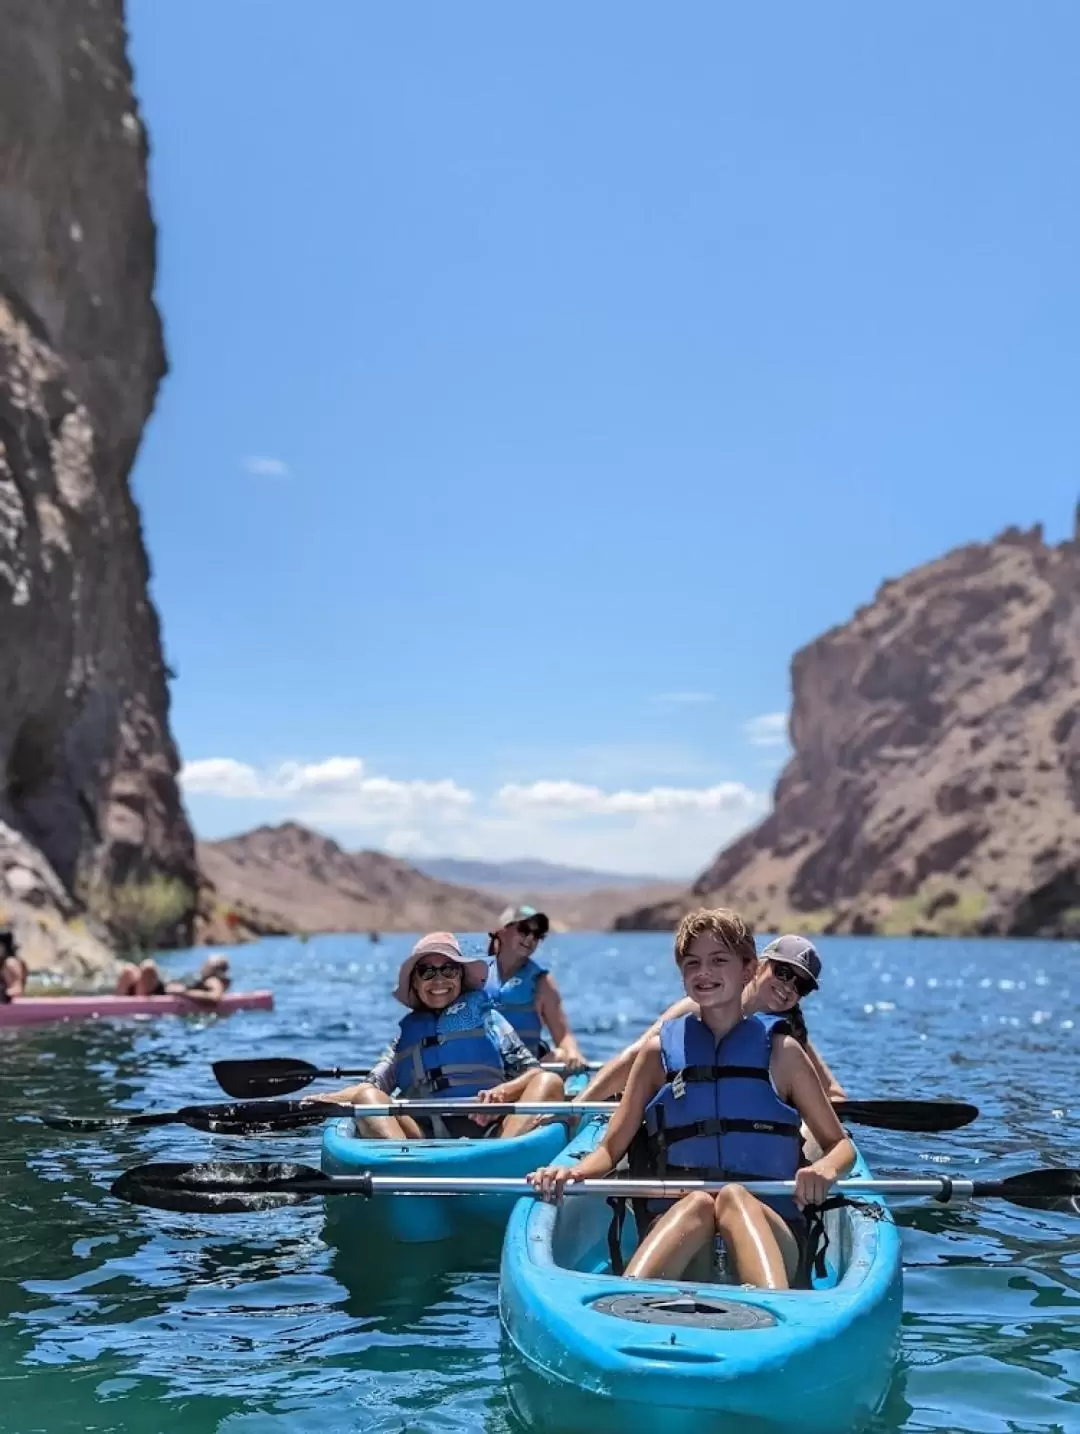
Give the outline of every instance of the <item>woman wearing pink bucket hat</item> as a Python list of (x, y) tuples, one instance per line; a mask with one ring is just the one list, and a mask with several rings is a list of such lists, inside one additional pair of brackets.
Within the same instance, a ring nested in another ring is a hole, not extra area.
[[(488, 971), (486, 960), (466, 957), (452, 932), (433, 932), (421, 938), (400, 966), (394, 997), (409, 1008), (395, 1037), (363, 1083), (315, 1099), (359, 1105), (384, 1103), (395, 1091), (401, 1099), (479, 1099), (496, 1105), (515, 1100), (542, 1101), (561, 1100), (564, 1088), (558, 1075), (543, 1070), (483, 990)], [(483, 1124), (495, 1138), (519, 1135), (537, 1123), (538, 1117), (509, 1116), (505, 1118), (448, 1114), (431, 1118), (406, 1116), (358, 1116), (356, 1122), (359, 1135), (393, 1140), (477, 1136)]]

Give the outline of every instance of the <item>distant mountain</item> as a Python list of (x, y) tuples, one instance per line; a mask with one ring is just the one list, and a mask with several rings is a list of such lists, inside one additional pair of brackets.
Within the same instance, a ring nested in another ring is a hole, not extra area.
[(307, 931), (420, 931), (447, 929), (461, 932), (486, 931), (503, 903), (493, 896), (436, 879), (398, 859), (375, 851), (347, 852), (334, 841), (293, 821), (274, 827), (264, 826), (230, 839), (198, 843), (198, 861), (207, 889), (205, 902), (220, 913), (237, 912), (254, 932), (261, 920), (264, 929)]
[(449, 858), (416, 859), (414, 864), (419, 870), (437, 879), (511, 896), (523, 893), (561, 893), (624, 890), (660, 885), (678, 884), (653, 875), (633, 875), (551, 863), (538, 859), (524, 858), (498, 862)]

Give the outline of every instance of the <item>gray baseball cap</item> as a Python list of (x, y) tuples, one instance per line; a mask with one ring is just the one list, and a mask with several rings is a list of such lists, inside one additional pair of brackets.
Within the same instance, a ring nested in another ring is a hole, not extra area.
[(822, 963), (815, 946), (807, 938), (793, 934), (785, 934), (773, 941), (760, 952), (760, 959), (783, 962), (803, 972), (813, 983), (815, 989), (818, 987)]

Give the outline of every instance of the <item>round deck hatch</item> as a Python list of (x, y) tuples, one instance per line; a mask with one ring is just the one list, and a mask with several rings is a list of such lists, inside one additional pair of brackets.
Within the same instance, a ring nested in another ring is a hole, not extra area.
[(771, 1313), (755, 1305), (703, 1298), (692, 1295), (660, 1295), (621, 1294), (603, 1297), (592, 1304), (593, 1310), (638, 1323), (717, 1329), (738, 1330), (773, 1327), (778, 1322)]

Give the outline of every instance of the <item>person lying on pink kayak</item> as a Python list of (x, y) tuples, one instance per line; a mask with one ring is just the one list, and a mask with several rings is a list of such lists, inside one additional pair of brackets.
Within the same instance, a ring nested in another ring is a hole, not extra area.
[(0, 932), (0, 1004), (5, 1004), (24, 995), (29, 973), (29, 969), (25, 961), (19, 956), (13, 931), (8, 927), (1, 927)]
[[(699, 1011), (666, 1021), (637, 1054), (621, 1101), (600, 1144), (573, 1167), (541, 1167), (528, 1177), (543, 1198), (559, 1200), (566, 1183), (609, 1175), (629, 1151), (632, 1174), (659, 1178), (730, 1181), (719, 1193), (696, 1192), (672, 1202), (634, 1202), (640, 1241), (625, 1273), (634, 1278), (709, 1278), (714, 1239), (722, 1239), (736, 1283), (786, 1290), (799, 1273), (807, 1236), (806, 1206), (821, 1204), (833, 1184), (853, 1167), (856, 1156), (806, 1052), (788, 1032), (781, 1017), (743, 1014), (742, 996), (758, 965), (752, 928), (735, 912), (721, 908), (692, 912), (681, 921), (675, 937), (675, 957), (687, 994)], [(794, 1181), (794, 1198), (756, 1198), (740, 1181), (755, 1179)], [(800, 1128), (803, 1123), (824, 1154), (804, 1166)]]
[(117, 996), (138, 996), (183, 995), (197, 1005), (212, 1007), (228, 990), (232, 982), (228, 959), (221, 954), (212, 954), (203, 964), (196, 976), (189, 980), (165, 980), (153, 960), (147, 959), (137, 965), (129, 963), (121, 967), (115, 990)]
[[(742, 1004), (744, 1015), (779, 1015), (784, 1017), (791, 1033), (807, 1053), (830, 1100), (844, 1099), (845, 1090), (809, 1039), (800, 1002), (818, 989), (822, 966), (820, 955), (808, 938), (788, 933), (770, 943), (761, 953), (758, 963), (743, 993)], [(662, 1016), (639, 1038), (602, 1066), (576, 1098), (581, 1101), (609, 1100), (623, 1090), (637, 1054), (647, 1041), (658, 1034), (664, 1021), (697, 1012), (695, 1003), (684, 996), (665, 1010)]]
[[(485, 960), (465, 957), (452, 933), (436, 932), (422, 937), (402, 964), (394, 995), (408, 1009), (396, 1036), (362, 1083), (331, 1093), (306, 1099), (359, 1105), (384, 1103), (395, 1092), (400, 1099), (479, 1099), (496, 1105), (514, 1100), (561, 1101), (562, 1081), (554, 1072), (545, 1072), (483, 990), (489, 969)], [(361, 1135), (392, 1140), (479, 1136), (481, 1123), (498, 1139), (520, 1134), (536, 1125), (538, 1117), (508, 1116), (496, 1124), (482, 1117), (450, 1114), (419, 1118), (408, 1115), (357, 1117), (357, 1131)]]

